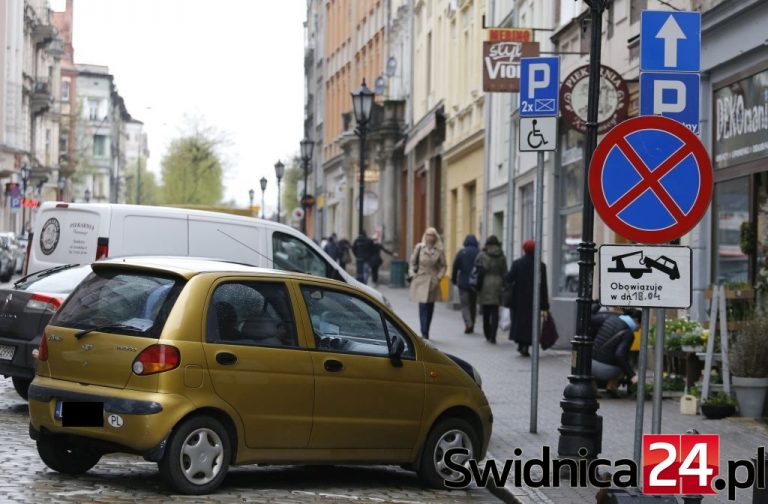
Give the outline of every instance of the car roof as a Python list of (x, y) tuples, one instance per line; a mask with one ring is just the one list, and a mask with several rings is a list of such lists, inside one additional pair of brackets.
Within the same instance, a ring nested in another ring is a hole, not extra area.
[(257, 274), (270, 277), (292, 278), (302, 280), (320, 281), (338, 285), (349, 286), (349, 284), (309, 274), (263, 268), (235, 262), (215, 259), (181, 256), (135, 256), (102, 260), (92, 263), (94, 270), (118, 267), (126, 267), (132, 269), (149, 269), (172, 273), (187, 279), (202, 273), (244, 273)]

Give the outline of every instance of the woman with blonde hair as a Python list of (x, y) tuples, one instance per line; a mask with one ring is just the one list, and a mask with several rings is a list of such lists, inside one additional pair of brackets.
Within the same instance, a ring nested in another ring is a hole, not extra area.
[(434, 304), (440, 293), (439, 282), (446, 272), (447, 266), (442, 241), (435, 227), (429, 227), (425, 232), (420, 243), (416, 245), (411, 255), (409, 263), (410, 297), (412, 301), (419, 303), (419, 314), (422, 338), (429, 339), (429, 330), (434, 309)]

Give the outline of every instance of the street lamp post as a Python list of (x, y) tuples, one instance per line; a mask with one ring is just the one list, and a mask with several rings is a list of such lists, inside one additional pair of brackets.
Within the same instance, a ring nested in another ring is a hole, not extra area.
[(20, 173), (22, 184), (22, 232), (26, 237), (26, 200), (27, 186), (29, 179), (30, 169), (28, 164), (24, 163), (20, 169)]
[(365, 183), (364, 179), (365, 171), (365, 139), (368, 129), (374, 97), (374, 93), (366, 85), (364, 78), (359, 89), (352, 93), (353, 110), (357, 124), (355, 133), (360, 139), (360, 163), (359, 198), (358, 234), (362, 235), (364, 231), (363, 219), (364, 215), (364, 203)]
[(281, 191), (280, 187), (281, 181), (285, 171), (285, 165), (280, 161), (274, 164), (276, 179), (277, 179), (278, 195), (277, 220), (278, 223), (280, 223), (281, 201)]
[[(579, 273), (576, 334), (572, 341), (572, 368), (569, 383), (565, 388), (561, 402), (562, 411), (558, 452), (561, 457), (584, 458), (595, 459), (602, 449), (602, 419), (596, 412), (599, 407), (592, 384), (592, 340), (589, 336), (589, 328), (593, 290), (594, 255), (596, 250), (594, 240), (594, 208), (588, 188), (589, 177), (585, 176), (583, 190), (582, 241), (579, 246)], [(598, 108), (600, 72), (602, 14), (613, 0), (585, 0), (590, 8), (591, 38), (587, 117), (585, 141), (585, 174), (588, 169), (597, 144), (598, 130)]]
[(306, 199), (308, 195), (307, 186), (308, 188), (308, 175), (309, 163), (312, 157), (313, 152), (314, 142), (308, 138), (304, 138), (300, 143), (300, 150), (303, 167), (304, 177), (304, 187), (301, 202), (304, 212), (302, 222), (302, 231), (306, 236), (307, 232), (307, 219), (308, 207)]
[(89, 203), (91, 198), (91, 190), (87, 188), (86, 188), (84, 192), (84, 198), (86, 203)]
[(260, 179), (260, 184), (262, 195), (262, 214), (261, 216), (263, 220), (265, 217), (265, 197), (264, 197), (267, 184), (267, 180), (265, 176)]
[(255, 193), (254, 189), (251, 188), (248, 193), (249, 194), (250, 204), (249, 212), (252, 214), (253, 210), (253, 206)]

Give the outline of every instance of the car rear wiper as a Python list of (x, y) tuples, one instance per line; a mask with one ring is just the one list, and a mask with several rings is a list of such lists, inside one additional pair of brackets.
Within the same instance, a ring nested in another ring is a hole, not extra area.
[(57, 266), (44, 270), (27, 275), (21, 278), (14, 283), (14, 288), (18, 288), (19, 286), (25, 283), (29, 279), (33, 277), (37, 279), (41, 279), (46, 277), (57, 272), (79, 266), (79, 264), (66, 264)]
[(93, 332), (100, 332), (106, 330), (116, 330), (120, 329), (125, 330), (130, 330), (142, 333), (144, 332), (144, 329), (131, 325), (119, 323), (115, 324), (111, 324), (100, 326), (95, 327), (90, 329), (82, 330), (74, 334), (78, 340), (86, 335)]

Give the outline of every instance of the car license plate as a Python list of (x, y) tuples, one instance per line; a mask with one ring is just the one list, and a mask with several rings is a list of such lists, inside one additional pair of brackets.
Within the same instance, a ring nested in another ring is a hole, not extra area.
[(0, 360), (12, 360), (14, 356), (15, 352), (15, 346), (0, 345)]
[(57, 400), (54, 415), (54, 419), (61, 419), (63, 427), (103, 427), (104, 423), (104, 419), (103, 402), (75, 402), (63, 401)]

